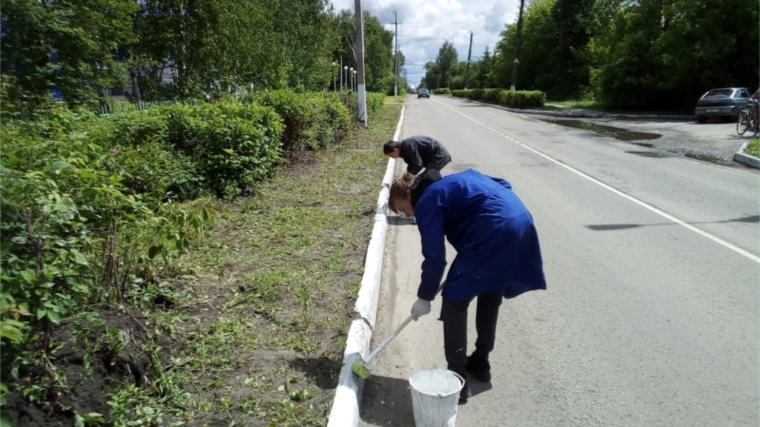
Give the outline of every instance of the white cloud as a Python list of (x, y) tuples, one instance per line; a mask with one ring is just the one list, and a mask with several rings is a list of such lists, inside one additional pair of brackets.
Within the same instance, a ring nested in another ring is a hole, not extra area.
[[(398, 0), (362, 0), (362, 8), (368, 11), (382, 22), (386, 29), (393, 31), (393, 10), (397, 10), (399, 23), (399, 49), (405, 54), (408, 79), (411, 83), (417, 84), (424, 75), (424, 63), (435, 60), (438, 50), (446, 39), (456, 46), (460, 60), (467, 60), (470, 30), (473, 34), (472, 59), (480, 58), (487, 45), (492, 52), (506, 23), (516, 21), (521, 0), (420, 0), (413, 2)], [(336, 10), (354, 10), (354, 0), (331, 0)]]

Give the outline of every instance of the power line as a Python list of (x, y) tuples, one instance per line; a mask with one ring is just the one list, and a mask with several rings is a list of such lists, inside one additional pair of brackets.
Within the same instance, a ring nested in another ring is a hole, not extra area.
[(379, 10), (383, 16), (386, 20), (390, 20), (389, 19), (384, 13), (382, 8), (379, 3), (379, 0), (375, 0)]

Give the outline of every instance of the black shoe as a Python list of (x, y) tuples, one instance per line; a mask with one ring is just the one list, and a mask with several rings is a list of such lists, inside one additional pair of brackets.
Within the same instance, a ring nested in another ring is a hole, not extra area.
[(468, 360), (465, 369), (477, 380), (481, 382), (491, 382), (490, 363), (486, 360), (479, 357), (473, 355), (468, 357)]

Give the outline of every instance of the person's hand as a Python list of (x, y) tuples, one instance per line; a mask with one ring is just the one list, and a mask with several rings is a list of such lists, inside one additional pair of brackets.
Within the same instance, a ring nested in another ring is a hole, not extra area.
[(411, 312), (412, 317), (416, 321), (422, 316), (429, 314), (431, 310), (431, 305), (430, 301), (427, 301), (422, 299), (418, 299), (413, 306)]

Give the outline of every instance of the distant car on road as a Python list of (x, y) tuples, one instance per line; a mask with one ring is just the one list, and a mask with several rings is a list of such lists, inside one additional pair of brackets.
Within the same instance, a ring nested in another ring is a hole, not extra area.
[(422, 88), (420, 89), (419, 89), (417, 98), (420, 98), (425, 97), (429, 99), (430, 98), (430, 94), (428, 90), (429, 89)]
[(739, 87), (734, 88), (727, 88), (711, 89), (702, 96), (695, 107), (695, 114), (699, 123), (704, 123), (708, 117), (730, 117), (735, 120), (741, 110), (748, 102), (751, 94), (747, 88)]

